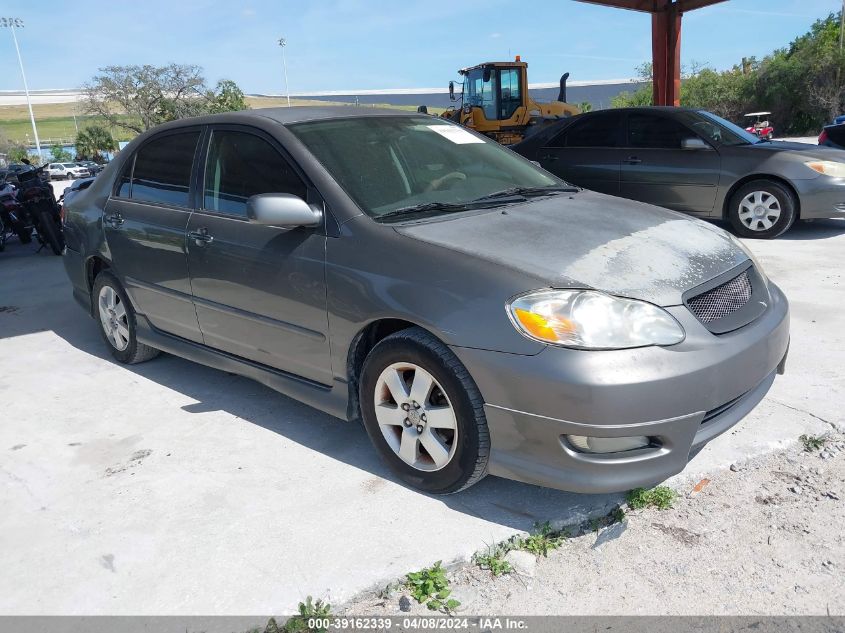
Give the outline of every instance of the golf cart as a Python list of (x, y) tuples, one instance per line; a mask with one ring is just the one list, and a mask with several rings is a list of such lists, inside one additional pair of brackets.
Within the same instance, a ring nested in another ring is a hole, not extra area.
[(771, 112), (755, 112), (746, 114), (745, 117), (754, 119), (753, 123), (752, 123), (745, 128), (747, 132), (752, 133), (761, 138), (771, 140), (774, 134), (774, 129), (770, 124), (768, 119), (763, 118), (771, 115)]

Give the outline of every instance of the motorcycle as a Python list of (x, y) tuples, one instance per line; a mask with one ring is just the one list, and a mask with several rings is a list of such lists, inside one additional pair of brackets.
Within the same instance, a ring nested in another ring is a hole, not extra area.
[(8, 181), (0, 191), (0, 251), (4, 250), (6, 242), (11, 235), (17, 235), (21, 243), (25, 244), (31, 241), (32, 227), (16, 196), (18, 187)]
[[(43, 167), (17, 173), (18, 185), (11, 195), (4, 193), (0, 199), (2, 203), (3, 223), (16, 233), (23, 244), (30, 243), (33, 229), (41, 247), (49, 246), (54, 255), (62, 255), (65, 244), (62, 229), (60, 211), (51, 186), (43, 181), (41, 175)], [(4, 229), (4, 235), (8, 235), (8, 229)]]

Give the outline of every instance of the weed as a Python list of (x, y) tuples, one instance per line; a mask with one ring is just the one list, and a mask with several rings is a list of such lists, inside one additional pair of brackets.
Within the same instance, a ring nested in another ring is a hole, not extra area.
[(822, 436), (815, 436), (803, 434), (799, 436), (799, 440), (802, 444), (806, 452), (812, 452), (821, 449), (826, 443), (826, 438)]
[(548, 551), (556, 549), (562, 545), (566, 538), (563, 533), (554, 531), (548, 521), (541, 524), (535, 524), (535, 532), (527, 537), (517, 538), (513, 541), (514, 549), (524, 550), (536, 555), (541, 555), (545, 557), (548, 555)]
[(661, 510), (670, 509), (677, 495), (675, 491), (668, 487), (664, 486), (658, 486), (649, 490), (642, 488), (636, 488), (628, 493), (627, 501), (629, 506), (633, 509), (640, 509), (648, 507), (655, 507)]
[(331, 615), (331, 605), (320, 599), (314, 602), (311, 596), (307, 596), (305, 602), (300, 602), (298, 607), (299, 615), (290, 617), (281, 629), (278, 629), (275, 620), (271, 619), (264, 633), (275, 633), (275, 630), (285, 633), (323, 633), (327, 630), (324, 628), (310, 628), (307, 620), (315, 618), (325, 618)]
[(451, 591), (445, 570), (441, 565), (441, 561), (437, 561), (432, 567), (423, 569), (417, 572), (408, 573), (406, 577), (406, 584), (412, 595), (419, 603), (425, 603), (428, 608), (435, 611), (443, 610), (450, 612), (459, 606), (460, 602), (450, 597)]
[(482, 554), (476, 554), (473, 561), (482, 569), (489, 570), (495, 578), (502, 575), (511, 573), (513, 570), (509, 562), (503, 558), (511, 548), (504, 544), (489, 547), (486, 553)]

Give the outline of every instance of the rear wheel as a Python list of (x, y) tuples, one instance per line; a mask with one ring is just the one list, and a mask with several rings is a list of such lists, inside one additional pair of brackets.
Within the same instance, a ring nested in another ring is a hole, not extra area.
[(410, 328), (389, 336), (377, 344), (365, 360), (360, 383), (360, 399), (364, 424), (370, 439), (389, 467), (404, 482), (425, 492), (443, 494), (458, 492), (476, 483), (486, 475), (490, 441), (481, 396), (469, 373), (450, 349), (435, 337), (420, 328)]
[(64, 247), (60, 227), (53, 217), (49, 212), (43, 211), (39, 217), (39, 231), (43, 240), (51, 249), (55, 255), (61, 255)]
[(796, 204), (792, 193), (784, 186), (774, 181), (762, 179), (746, 183), (733, 194), (729, 203), (728, 218), (735, 232), (743, 238), (773, 239), (784, 233), (794, 222), (796, 214)]
[(137, 327), (135, 313), (122, 286), (114, 276), (107, 271), (103, 271), (96, 278), (93, 290), (94, 299), (103, 337), (108, 344), (113, 355), (120, 363), (133, 364), (149, 360), (159, 354), (159, 350), (137, 341), (136, 334)]

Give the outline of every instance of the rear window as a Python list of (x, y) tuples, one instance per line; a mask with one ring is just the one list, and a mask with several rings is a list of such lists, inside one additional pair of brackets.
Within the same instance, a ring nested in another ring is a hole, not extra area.
[[(129, 196), (132, 200), (181, 206), (189, 206), (189, 191), (192, 166), (197, 143), (200, 135), (198, 130), (189, 132), (170, 134), (156, 138), (142, 146), (136, 155)], [(120, 185), (118, 196), (124, 190)]]
[(616, 147), (621, 118), (618, 114), (602, 114), (587, 117), (578, 122), (575, 122), (547, 144), (551, 147), (581, 147), (585, 148), (598, 147)]

